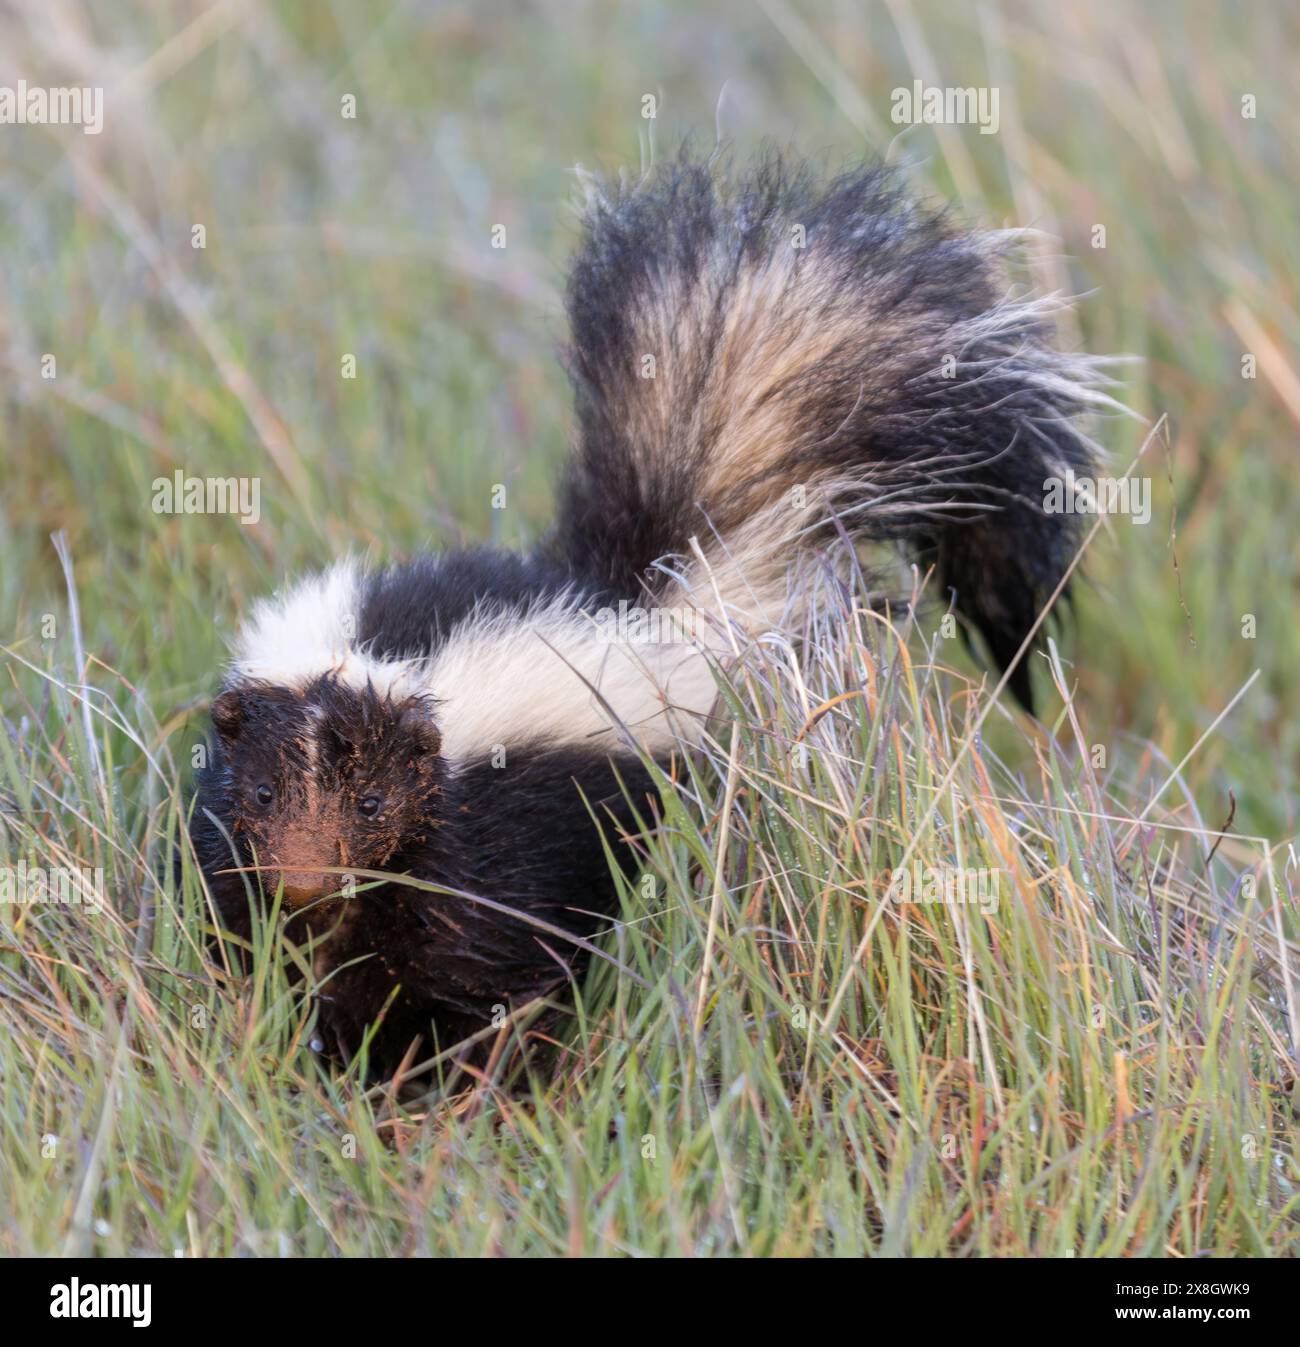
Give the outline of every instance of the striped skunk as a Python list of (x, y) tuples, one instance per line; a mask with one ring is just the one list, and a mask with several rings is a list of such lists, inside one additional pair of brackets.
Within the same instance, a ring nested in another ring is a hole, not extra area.
[[(253, 608), (212, 711), (212, 752), (197, 792), (191, 834), (221, 919), (236, 934), (250, 930), (250, 904), (282, 894), (288, 934), (311, 935), (322, 1039), (336, 1056), (350, 1057), (377, 1020), (369, 1061), (391, 1069), (416, 1040), (444, 1048), (489, 1025), (495, 1013), (560, 986), (582, 966), (584, 944), (614, 909), (617, 893), (601, 837), (634, 830), (655, 790), (646, 764), (699, 735), (716, 701), (715, 659), (798, 608), (792, 563), (839, 527), (858, 538), (896, 541), (936, 572), (943, 592), (1005, 670), (1073, 557), (1078, 517), (1044, 512), (1045, 479), (1091, 470), (1097, 452), (1076, 417), (1109, 401), (1097, 360), (1054, 351), (1047, 335), (1055, 300), (1015, 298), (1001, 268), (1010, 235), (968, 232), (914, 203), (891, 171), (872, 165), (829, 181), (769, 157), (742, 171), (683, 153), (633, 183), (593, 184), (566, 293), (578, 442), (562, 477), (554, 529), (532, 556), (475, 548), (371, 570), (349, 559)], [(701, 614), (690, 640), (634, 637), (607, 619), (630, 606)], [(431, 880), (440, 890), (346, 882), (349, 867)], [(1032, 710), (1029, 673), (1022, 663), (1008, 686)]]

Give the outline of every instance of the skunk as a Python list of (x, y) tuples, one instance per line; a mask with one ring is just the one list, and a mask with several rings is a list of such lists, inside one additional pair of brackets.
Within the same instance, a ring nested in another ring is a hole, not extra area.
[[(715, 667), (747, 639), (798, 612), (794, 562), (837, 530), (908, 547), (1006, 670), (1075, 554), (1078, 516), (1044, 511), (1045, 482), (1093, 469), (1098, 451), (1077, 418), (1110, 402), (1098, 360), (1053, 350), (1048, 327), (1058, 300), (1016, 296), (1002, 262), (1015, 233), (974, 233), (915, 203), (892, 170), (870, 165), (830, 180), (770, 156), (741, 169), (683, 153), (633, 182), (592, 182), (566, 296), (578, 440), (561, 482), (554, 528), (531, 556), (474, 548), (370, 570), (350, 558), (256, 606), (244, 624), (211, 716), (214, 734), (190, 829), (219, 917), (235, 933), (249, 931), (251, 903), (281, 897), (289, 934), (311, 935), (322, 1041), (346, 1059), (371, 1027), (370, 1062), (391, 1068), (416, 1043), (445, 1049), (573, 977), (618, 895), (604, 840), (630, 836), (652, 815), (654, 764), (700, 737), (715, 705)], [(688, 614), (690, 630), (628, 628), (631, 612)], [(430, 881), (436, 889), (347, 877), (349, 867)], [(1032, 710), (1029, 672), (1022, 662), (1008, 686)]]

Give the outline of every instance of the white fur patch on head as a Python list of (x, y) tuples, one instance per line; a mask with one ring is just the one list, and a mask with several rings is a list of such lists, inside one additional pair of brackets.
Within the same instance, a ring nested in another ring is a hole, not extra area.
[(259, 601), (236, 638), (231, 672), (241, 681), (256, 681), (299, 690), (326, 674), (332, 674), (343, 684), (361, 691), (370, 683), (380, 695), (402, 696), (423, 690), (422, 662), (376, 660), (357, 646), (360, 623), (361, 569), (355, 559), (345, 558), (326, 571), (307, 578), (269, 599)]
[(696, 738), (717, 694), (709, 656), (725, 651), (717, 624), (699, 620), (701, 599), (714, 609), (712, 593), (677, 594), (688, 613), (688, 634), (668, 623), (664, 639), (647, 639), (619, 628), (612, 610), (584, 611), (579, 595), (564, 592), (522, 611), (498, 607), (488, 598), (430, 659), (387, 661), (357, 647), (363, 575), (355, 560), (348, 559), (257, 604), (237, 637), (231, 671), (236, 679), (302, 690), (326, 673), (358, 691), (370, 685), (383, 696), (432, 695), (445, 758), (464, 759), (525, 742), (565, 744), (596, 751), (616, 749), (629, 736), (651, 753), (669, 750), (681, 737)]

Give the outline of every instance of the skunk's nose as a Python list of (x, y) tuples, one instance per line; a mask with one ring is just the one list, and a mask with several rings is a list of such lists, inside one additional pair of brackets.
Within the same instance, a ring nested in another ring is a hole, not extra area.
[(341, 881), (338, 875), (291, 871), (283, 871), (279, 874), (283, 882), (283, 902), (288, 907), (297, 908), (325, 897), (337, 891)]
[(341, 875), (324, 871), (318, 867), (338, 865), (343, 846), (331, 838), (334, 820), (313, 814), (293, 821), (281, 829), (268, 847), (270, 864), (277, 871), (272, 880), (283, 883), (283, 900), (286, 907), (295, 908), (325, 898), (337, 891), (344, 880)]

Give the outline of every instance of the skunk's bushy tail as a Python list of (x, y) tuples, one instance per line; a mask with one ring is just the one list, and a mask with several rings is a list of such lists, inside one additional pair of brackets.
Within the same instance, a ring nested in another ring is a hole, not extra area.
[[(857, 536), (904, 539), (922, 562), (935, 562), (940, 583), (1004, 668), (1012, 658), (1074, 555), (1077, 516), (1044, 512), (1044, 479), (1091, 471), (1096, 449), (1075, 421), (1081, 413), (1110, 402), (1098, 361), (1053, 350), (1049, 322), (1060, 300), (1015, 298), (1000, 263), (1016, 234), (966, 232), (914, 203), (892, 171), (873, 166), (824, 182), (771, 156), (742, 174), (683, 153), (634, 183), (592, 185), (567, 298), (580, 441), (563, 485), (553, 549), (572, 568), (633, 596), (657, 585), (646, 571), (659, 557), (690, 552), (694, 537), (711, 563), (731, 569), (736, 590), (769, 598), (793, 559), (834, 513)], [(1010, 683), (1028, 706), (1030, 680), (1023, 664)]]

